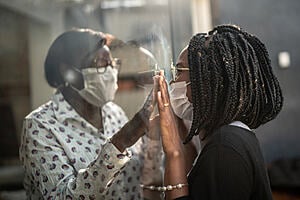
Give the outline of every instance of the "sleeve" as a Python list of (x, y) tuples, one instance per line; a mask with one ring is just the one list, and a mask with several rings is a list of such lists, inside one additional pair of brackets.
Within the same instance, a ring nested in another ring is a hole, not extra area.
[[(163, 176), (163, 160), (164, 160), (161, 141), (159, 138), (159, 130), (156, 126), (155, 129), (151, 129), (151, 133), (156, 135), (155, 139), (148, 137), (149, 130), (145, 135), (139, 139), (137, 143), (130, 148), (133, 155), (137, 157), (137, 159), (141, 162), (142, 166), (141, 173), (141, 184), (146, 185), (161, 185)], [(117, 109), (119, 114), (118, 119), (122, 119), (124, 125), (128, 120), (123, 110), (115, 104), (114, 105)]]
[(31, 183), (38, 189), (45, 199), (100, 199), (112, 182), (114, 178), (126, 163), (130, 159), (127, 154), (121, 153), (118, 150), (112, 143), (108, 142), (104, 144), (97, 158), (85, 169), (75, 170), (73, 166), (75, 161), (67, 157), (66, 153), (52, 133), (43, 126), (44, 125), (36, 120), (26, 119), (23, 125), (23, 133), (25, 134), (20, 149), (20, 154), (21, 160), (25, 168), (25, 173), (30, 177)]
[(194, 172), (195, 173), (191, 172), (190, 176), (190, 197), (194, 200), (202, 199), (209, 200), (235, 200), (248, 199), (251, 195), (251, 191), (253, 182), (253, 178), (251, 175), (251, 169), (243, 157), (236, 151), (233, 148), (222, 145), (217, 145), (213, 147), (206, 150), (199, 158), (196, 164)]

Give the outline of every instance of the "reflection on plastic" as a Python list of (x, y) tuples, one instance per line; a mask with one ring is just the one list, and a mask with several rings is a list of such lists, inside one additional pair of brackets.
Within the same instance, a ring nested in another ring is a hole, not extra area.
[(146, 85), (153, 84), (153, 78), (154, 76), (159, 74), (160, 70), (147, 70), (149, 71), (144, 71), (140, 72), (137, 74), (137, 78), (136, 79), (138, 84), (141, 85)]

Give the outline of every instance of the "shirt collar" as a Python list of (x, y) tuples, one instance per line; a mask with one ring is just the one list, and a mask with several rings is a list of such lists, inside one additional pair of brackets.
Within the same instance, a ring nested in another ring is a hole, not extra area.
[(251, 131), (251, 130), (247, 125), (240, 121), (233, 121), (233, 122), (228, 125), (230, 125), (237, 126), (248, 130)]
[(77, 119), (81, 118), (77, 112), (75, 110), (65, 99), (59, 90), (58, 89), (52, 97), (54, 113), (56, 117), (59, 121), (63, 122), (68, 119), (72, 118), (73, 119)]

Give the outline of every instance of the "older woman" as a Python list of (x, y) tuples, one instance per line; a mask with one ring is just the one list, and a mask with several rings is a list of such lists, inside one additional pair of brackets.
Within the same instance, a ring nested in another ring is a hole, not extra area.
[[(28, 115), (24, 120), (22, 140), (20, 148), (20, 157), (25, 169), (25, 176), (24, 185), (29, 199), (142, 199), (140, 184), (141, 170), (143, 166), (142, 158), (144, 154), (157, 154), (159, 143), (151, 140), (147, 137), (140, 139), (148, 128), (150, 115), (153, 109), (154, 102), (151, 93), (147, 98), (144, 105), (136, 115), (129, 122), (124, 112), (119, 106), (112, 102), (117, 88), (117, 77), (119, 65), (118, 60), (113, 58), (106, 43), (106, 35), (100, 32), (96, 32), (88, 29), (76, 29), (63, 33), (54, 41), (49, 50), (45, 62), (45, 70), (46, 78), (50, 86), (55, 87), (56, 91), (51, 100)], [(153, 173), (158, 173), (159, 168), (151, 168)], [(145, 143), (152, 144), (151, 148), (145, 148)]]

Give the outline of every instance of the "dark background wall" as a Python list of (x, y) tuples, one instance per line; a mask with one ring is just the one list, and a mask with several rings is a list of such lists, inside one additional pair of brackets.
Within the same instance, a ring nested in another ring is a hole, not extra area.
[[(291, 158), (300, 157), (300, 135), (299, 131), (300, 117), (300, 55), (299, 57), (300, 49), (300, 1), (298, 0), (243, 0), (215, 0), (213, 6), (214, 20), (213, 24), (226, 23), (232, 23), (237, 24), (249, 32), (253, 33), (259, 37), (266, 45), (271, 57), (274, 72), (277, 76), (281, 84), (284, 97), (284, 103), (283, 110), (276, 119), (271, 122), (260, 127), (256, 130), (266, 161), (269, 162), (283, 158)], [(289, 68), (281, 69), (278, 63), (278, 52), (285, 51), (289, 52), (291, 60), (291, 64)]]

